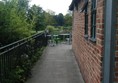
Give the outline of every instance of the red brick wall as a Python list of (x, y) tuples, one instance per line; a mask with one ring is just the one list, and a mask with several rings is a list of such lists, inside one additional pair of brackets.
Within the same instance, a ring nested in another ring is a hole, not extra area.
[(102, 77), (102, 63), (103, 49), (104, 31), (103, 32), (104, 26), (104, 11), (103, 13), (104, 5), (104, 1), (102, 0), (97, 0), (97, 12), (96, 19), (97, 17), (96, 22), (97, 22), (96, 25), (96, 37), (97, 35), (96, 39), (96, 43), (94, 43), (89, 40), (90, 36), (91, 22), (91, 0), (90, 0), (89, 5), (88, 15), (89, 17), (88, 23), (89, 27), (87, 28), (89, 28), (88, 33), (89, 31), (89, 35), (88, 39), (85, 39), (84, 36), (84, 23), (85, 25), (84, 17), (84, 13), (80, 13), (81, 4), (84, 2), (82, 2), (80, 3), (78, 8), (78, 12), (75, 8), (74, 13), (73, 18), (74, 16), (73, 23), (73, 27), (72, 36), (73, 34), (72, 41), (73, 39), (72, 44), (73, 50), (74, 52), (80, 67), (81, 72), (83, 77), (85, 81), (85, 83), (101, 83)]

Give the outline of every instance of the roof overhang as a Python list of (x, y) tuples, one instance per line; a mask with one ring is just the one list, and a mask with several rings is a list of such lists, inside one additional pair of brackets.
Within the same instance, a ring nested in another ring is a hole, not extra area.
[[(69, 7), (69, 10), (73, 11), (74, 9), (75, 6), (77, 10), (78, 8), (78, 4), (79, 4), (81, 0), (72, 0), (72, 1)], [(87, 6), (88, 4), (88, 0), (84, 0), (84, 2), (81, 8), (81, 11), (79, 12), (83, 12)]]
[(73, 11), (74, 9), (74, 0), (72, 0), (72, 1), (69, 7), (69, 10)]
[(72, 1), (69, 7), (69, 10), (73, 11), (74, 9), (75, 6), (77, 10), (78, 9), (78, 5), (81, 0), (72, 0)]
[(84, 4), (82, 5), (80, 13), (81, 12), (83, 12), (86, 8), (88, 4), (88, 0), (84, 0)]

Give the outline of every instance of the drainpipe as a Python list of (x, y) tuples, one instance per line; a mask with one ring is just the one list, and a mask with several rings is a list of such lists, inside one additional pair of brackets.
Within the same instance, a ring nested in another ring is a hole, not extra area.
[(116, 29), (115, 31), (116, 17), (116, 3), (114, 3), (118, 0), (104, 0), (105, 2), (105, 13), (104, 18), (105, 16), (105, 20), (104, 24), (105, 22), (105, 26), (104, 33), (105, 31), (104, 48), (104, 52), (103, 59), (104, 57), (103, 62), (103, 79), (102, 83), (113, 83), (114, 75), (114, 71), (115, 59), (114, 61), (115, 55), (115, 40), (116, 32), (115, 34)]

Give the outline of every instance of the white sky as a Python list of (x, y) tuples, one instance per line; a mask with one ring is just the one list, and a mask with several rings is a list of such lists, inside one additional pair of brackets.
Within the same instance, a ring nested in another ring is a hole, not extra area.
[(72, 0), (31, 0), (30, 5), (31, 5), (35, 4), (40, 6), (41, 7), (45, 10), (49, 9), (53, 11), (57, 14), (59, 13), (63, 13), (65, 15), (67, 12), (69, 8), (69, 4), (70, 5)]

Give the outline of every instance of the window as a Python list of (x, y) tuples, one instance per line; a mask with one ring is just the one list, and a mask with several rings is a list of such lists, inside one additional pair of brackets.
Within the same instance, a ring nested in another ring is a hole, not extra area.
[(88, 7), (86, 7), (85, 10), (85, 32), (84, 32), (86, 39), (88, 36)]
[(84, 19), (85, 17), (84, 21), (85, 20), (84, 33), (84, 37), (87, 38), (88, 38), (88, 0), (85, 0), (83, 5), (82, 6), (80, 13), (81, 12), (85, 11), (84, 12)]
[(91, 39), (92, 41), (96, 41), (96, 0), (92, 0), (91, 11)]

